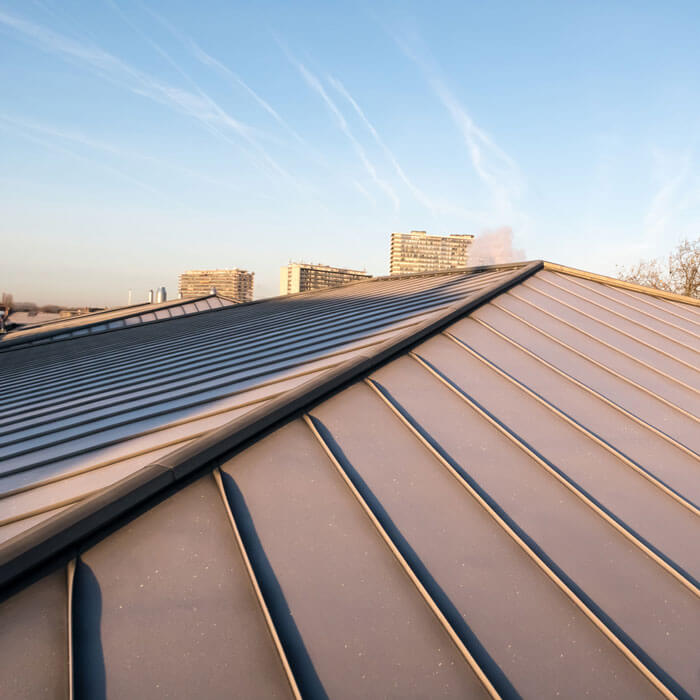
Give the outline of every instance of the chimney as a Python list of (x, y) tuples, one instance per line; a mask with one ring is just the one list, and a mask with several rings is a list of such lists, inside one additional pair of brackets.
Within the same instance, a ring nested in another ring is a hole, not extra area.
[(148, 303), (151, 304), (153, 303), (154, 299), (154, 294), (153, 289), (151, 289), (149, 290), (148, 299)]
[(158, 288), (156, 295), (156, 303), (161, 303), (166, 301), (167, 299), (166, 287), (162, 286)]

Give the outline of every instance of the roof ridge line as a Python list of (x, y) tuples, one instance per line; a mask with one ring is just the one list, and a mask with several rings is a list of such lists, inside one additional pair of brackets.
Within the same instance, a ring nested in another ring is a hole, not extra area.
[(603, 284), (609, 286), (620, 288), (625, 290), (639, 292), (647, 295), (693, 306), (700, 306), (700, 299), (696, 299), (692, 297), (662, 290), (596, 273), (593, 273), (547, 261), (543, 261), (543, 269), (585, 279)]
[(317, 378), (216, 429), (209, 432), (132, 474), (0, 545), (0, 599), (4, 598), (7, 590), (21, 587), (21, 579), (46, 565), (60, 565), (73, 558), (83, 543), (153, 499), (207, 465), (217, 466), (221, 460), (248, 446), (251, 442), (395, 358), (460, 318), (544, 268), (542, 259), (523, 264), (519, 264), (507, 278), (491, 284), (474, 296), (449, 306), (443, 314), (405, 332), (379, 347), (373, 354), (363, 353), (323, 373)]

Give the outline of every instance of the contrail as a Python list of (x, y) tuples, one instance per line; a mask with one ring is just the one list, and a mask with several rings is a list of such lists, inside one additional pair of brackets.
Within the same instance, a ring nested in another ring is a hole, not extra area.
[(339, 127), (349, 140), (353, 146), (360, 160), (370, 176), (377, 185), (387, 194), (394, 204), (395, 209), (398, 209), (400, 204), (398, 197), (391, 186), (379, 177), (375, 167), (368, 157), (365, 150), (349, 129), (347, 122), (342, 113), (335, 103), (330, 97), (316, 76), (309, 71), (303, 64), (297, 62), (297, 66), (308, 85), (320, 95), (330, 110), (335, 116)]
[(7, 120), (0, 116), (0, 124), (4, 124), (6, 128), (12, 129), (23, 137), (48, 149), (57, 152), (68, 155), (75, 159), (106, 171), (118, 177), (135, 185), (151, 194), (168, 197), (165, 193), (154, 188), (150, 185), (118, 169), (104, 163), (93, 160), (55, 143), (55, 141), (47, 141), (29, 133), (11, 121)]
[(416, 64), (460, 131), (467, 147), (471, 162), (477, 175), (491, 191), (497, 204), (503, 209), (508, 211), (512, 210), (513, 200), (520, 196), (521, 178), (518, 167), (514, 160), (495, 144), (488, 134), (475, 123), (471, 116), (440, 78), (437, 69), (426, 60), (418, 56), (412, 48), (395, 34), (393, 39), (405, 55)]
[(173, 26), (170, 22), (150, 8), (144, 7), (145, 11), (168, 31), (189, 50), (192, 55), (201, 63), (214, 69), (229, 80), (233, 84), (241, 88), (251, 96), (256, 103), (303, 146), (308, 147), (307, 143), (265, 99), (261, 96), (236, 73), (203, 49), (191, 38)]
[(392, 200), (395, 210), (399, 209), (400, 203), (399, 199), (392, 187), (385, 181), (378, 176), (376, 169), (367, 155), (365, 150), (352, 133), (343, 114), (329, 95), (317, 77), (312, 73), (299, 61), (278, 40), (289, 61), (295, 66), (311, 89), (315, 91), (322, 99), (335, 118), (339, 128), (351, 143), (358, 157), (373, 181)]
[(147, 155), (139, 151), (126, 150), (100, 140), (96, 140), (81, 133), (59, 129), (44, 124), (40, 124), (30, 120), (16, 118), (4, 113), (0, 113), (0, 120), (20, 130), (37, 133), (71, 142), (91, 149), (123, 158), (152, 163), (165, 167), (170, 171), (176, 171), (193, 178), (237, 192), (243, 192), (242, 188), (236, 186), (228, 181), (212, 177), (211, 176), (169, 161), (165, 161), (154, 156)]
[(269, 166), (286, 177), (290, 177), (262, 148), (254, 138), (255, 129), (232, 117), (207, 95), (201, 91), (194, 93), (161, 82), (96, 46), (89, 46), (13, 15), (0, 11), (0, 24), (13, 30), (21, 36), (39, 45), (43, 50), (61, 55), (67, 60), (84, 64), (103, 77), (141, 96), (174, 109), (198, 121), (208, 130), (232, 145), (242, 150), (251, 158), (250, 153), (225, 135), (220, 129), (229, 129), (253, 147)]
[(359, 105), (346, 89), (343, 84), (332, 76), (328, 76), (328, 81), (351, 105), (355, 111), (392, 164), (398, 175), (419, 202), (428, 208), (434, 213), (435, 207), (428, 197), (417, 187), (413, 183), (408, 177), (392, 152), (382, 139)]

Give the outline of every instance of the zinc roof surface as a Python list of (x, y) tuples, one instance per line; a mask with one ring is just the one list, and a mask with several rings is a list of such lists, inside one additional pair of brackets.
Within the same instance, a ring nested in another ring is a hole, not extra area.
[[(0, 546), (0, 571), (11, 595), (0, 606), (0, 691), (11, 698), (49, 688), (62, 698), (71, 683), (76, 697), (132, 696), (351, 697), (699, 697), (698, 653), (700, 634), (698, 506), (700, 502), (700, 369), (700, 308), (548, 264), (361, 284), (321, 294), (249, 307), (250, 319), (284, 339), (270, 359), (273, 367), (306, 340), (328, 356), (328, 322), (318, 322), (331, 308), (342, 313), (344, 361), (284, 393), (273, 391), (248, 414), (227, 414), (227, 421), (176, 451), (152, 454), (132, 475)], [(390, 299), (404, 310), (388, 334), (372, 335), (372, 314)], [(246, 330), (242, 306), (206, 315), (218, 328)], [(149, 329), (136, 347), (166, 350), (178, 334), (158, 336)], [(119, 357), (130, 343), (99, 352), (87, 345), (71, 359)], [(36, 348), (16, 359), (15, 372), (49, 361)], [(258, 332), (244, 343), (257, 363), (265, 356)], [(358, 356), (351, 353), (370, 338), (382, 338)], [(202, 325), (201, 353), (214, 343)], [(355, 309), (362, 338), (354, 332), (349, 309)], [(305, 350), (300, 362), (313, 363), (320, 357)], [(75, 478), (7, 496), (3, 501)], [(72, 364), (75, 380), (88, 368)], [(292, 307), (300, 315), (285, 326)]]
[(107, 309), (25, 326), (0, 336), (0, 352), (49, 343), (128, 328), (132, 326), (179, 317), (232, 305), (234, 301), (218, 295), (206, 295), (194, 298), (178, 299), (157, 303), (145, 303)]
[[(415, 328), (459, 299), (465, 298), (513, 273), (511, 267), (477, 272), (370, 281), (336, 290), (276, 299), (256, 304), (222, 307), (176, 318), (30, 348), (18, 348), (0, 355), (4, 383), (17, 388), (0, 399), (0, 429), (6, 437), (0, 462), (0, 542), (53, 515), (55, 511), (133, 473), (198, 437), (309, 381), (325, 371)], [(214, 297), (189, 304), (219, 301)]]

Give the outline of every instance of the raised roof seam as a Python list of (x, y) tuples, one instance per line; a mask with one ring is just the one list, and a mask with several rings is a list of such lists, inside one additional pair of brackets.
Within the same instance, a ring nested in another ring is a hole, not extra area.
[[(618, 328), (607, 322), (595, 317), (563, 300), (544, 291), (524, 281), (523, 286), (554, 301), (589, 319), (626, 337), (685, 366), (697, 371), (697, 367), (642, 339)], [(545, 279), (539, 279), (538, 281), (561, 289), (565, 292), (582, 299), (586, 302), (598, 306), (611, 314), (619, 316), (629, 322), (640, 326), (669, 340), (678, 345), (698, 353), (697, 350), (679, 341), (673, 339), (625, 316), (564, 288)]]
[(697, 597), (700, 598), (700, 589), (687, 576), (656, 553), (653, 549), (638, 538), (623, 524), (610, 514), (589, 496), (575, 485), (570, 479), (532, 449), (515, 433), (503, 425), (488, 411), (482, 407), (465, 392), (446, 378), (429, 363), (413, 352), (408, 352), (409, 356), (434, 376), (475, 411), (484, 418), (541, 467), (554, 478), (562, 484), (601, 518), (664, 570)]
[(489, 331), (500, 337), (518, 350), (522, 352), (577, 386), (591, 395), (638, 424), (666, 441), (670, 444), (692, 457), (700, 460), (700, 455), (656, 427), (630, 412), (625, 408), (551, 363), (500, 331), (487, 322), (474, 316), (469, 317), (484, 327)]
[[(674, 376), (638, 358), (624, 350), (586, 331), (572, 323), (554, 314), (531, 301), (516, 294), (512, 294), (512, 297), (530, 306), (540, 312), (573, 329), (588, 338), (617, 353), (655, 373), (693, 393), (700, 393), (700, 391)], [(545, 293), (532, 289), (536, 292), (548, 297), (552, 298), (555, 302), (560, 303), (564, 306), (568, 305)], [(588, 317), (599, 323), (599, 321), (590, 316)], [(582, 312), (578, 312), (585, 316), (587, 315)]]
[(642, 661), (596, 614), (560, 577), (547, 563), (489, 503), (479, 491), (470, 484), (430, 442), (413, 426), (384, 393), (373, 379), (366, 377), (365, 382), (385, 404), (405, 427), (451, 475), (509, 536), (562, 592), (570, 600), (578, 607), (589, 620), (632, 664), (653, 686), (667, 698), (676, 698), (673, 693)]
[(403, 571), (418, 591), (421, 597), (450, 638), (453, 643), (489, 694), (495, 700), (500, 700), (501, 696), (438, 605), (429, 593), (415, 572), (404, 557), (396, 544), (389, 535), (370, 506), (355, 485), (338, 460), (330, 447), (319, 433), (309, 414), (304, 414), (303, 419), (313, 435), (323, 449), (329, 460), (368, 518), (383, 541), (397, 561)]
[(645, 469), (640, 466), (615, 447), (595, 434), (555, 405), (532, 390), (522, 382), (504, 370), (463, 341), (447, 331), (443, 331), (443, 335), (453, 342), (461, 349), (474, 357), (549, 410), (573, 427), (586, 437), (594, 442), (611, 454), (618, 460), (651, 483), (665, 494), (697, 516), (700, 516), (700, 511), (697, 507)]
[(243, 561), (247, 575), (267, 627), (269, 633), (293, 695), (298, 700), (302, 700), (302, 696), (285, 650), (261, 588), (251, 560), (242, 538), (224, 487), (220, 467), (216, 466), (213, 471), (213, 477), (222, 500), (238, 551)]
[(608, 367), (559, 339), (506, 308), (493, 301), (493, 306), (514, 318), (520, 322), (544, 336), (576, 355), (591, 363), (650, 396), (695, 421), (700, 423), (700, 418), (690, 413), (678, 405), (659, 395), (635, 381)]

